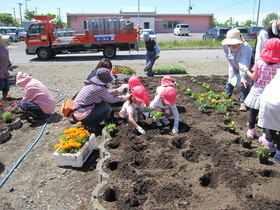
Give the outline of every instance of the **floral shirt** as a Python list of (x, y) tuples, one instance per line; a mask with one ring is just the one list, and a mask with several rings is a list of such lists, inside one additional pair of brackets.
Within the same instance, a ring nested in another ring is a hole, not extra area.
[(254, 84), (251, 89), (252, 93), (258, 95), (262, 94), (263, 91), (266, 86), (268, 85), (275, 75), (278, 68), (280, 68), (280, 63), (272, 65), (269, 65), (261, 60), (258, 60), (253, 67), (252, 70), (258, 74), (256, 81), (255, 80)]

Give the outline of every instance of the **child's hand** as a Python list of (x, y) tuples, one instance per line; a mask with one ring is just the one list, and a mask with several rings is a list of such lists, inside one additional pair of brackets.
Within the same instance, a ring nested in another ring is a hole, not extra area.
[(136, 129), (140, 134), (145, 135), (146, 133), (146, 132), (142, 127), (138, 126)]
[(118, 88), (118, 92), (123, 92), (124, 90), (129, 88), (129, 84), (123, 84)]

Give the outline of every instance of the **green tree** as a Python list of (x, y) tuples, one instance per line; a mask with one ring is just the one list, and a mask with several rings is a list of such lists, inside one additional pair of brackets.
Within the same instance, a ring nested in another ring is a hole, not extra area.
[(29, 21), (31, 21), (33, 18), (35, 14), (35, 11), (33, 11), (25, 10), (24, 14), (24, 18)]
[(9, 24), (13, 24), (13, 17), (10, 15), (6, 13), (2, 14), (0, 14), (0, 22), (4, 23), (4, 25), (8, 26)]
[(277, 13), (269, 13), (266, 17), (262, 22), (263, 26), (269, 25), (271, 21), (279, 19), (280, 17)]
[(247, 20), (243, 23), (242, 21), (242, 25), (250, 28), (254, 25), (256, 25), (256, 22), (251, 20)]

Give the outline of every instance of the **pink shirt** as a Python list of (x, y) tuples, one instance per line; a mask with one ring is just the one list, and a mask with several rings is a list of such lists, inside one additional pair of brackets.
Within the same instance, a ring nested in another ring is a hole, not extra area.
[(252, 70), (258, 74), (257, 78), (252, 87), (251, 90), (254, 94), (259, 95), (263, 92), (264, 88), (268, 85), (275, 75), (276, 73), (277, 68), (280, 68), (280, 63), (271, 65), (269, 65), (266, 63), (260, 60), (257, 62), (256, 62), (252, 69)]

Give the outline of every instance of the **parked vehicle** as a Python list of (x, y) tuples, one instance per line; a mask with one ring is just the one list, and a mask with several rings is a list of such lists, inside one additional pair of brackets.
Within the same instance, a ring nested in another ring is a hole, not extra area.
[(154, 31), (152, 30), (154, 29), (143, 29), (141, 34), (140, 37), (142, 40), (143, 38), (143, 33), (145, 32), (149, 33), (150, 37), (154, 39), (155, 41), (156, 39), (156, 35)]
[(249, 32), (249, 28), (247, 27), (236, 27), (240, 32), (243, 36), (244, 39), (247, 40), (249, 39), (248, 32)]
[(18, 37), (20, 41), (24, 41), (24, 36), (25, 38), (27, 33), (25, 28), (17, 28), (16, 30), (16, 34)]
[(10, 27), (0, 27), (0, 32), (1, 34), (10, 35), (9, 40), (9, 42), (16, 42), (18, 41), (18, 37), (17, 37), (16, 33), (12, 32), (10, 29)]
[(257, 26), (250, 28), (248, 33), (248, 37), (249, 39), (253, 39), (257, 38), (258, 32), (264, 28), (262, 27), (255, 27)]
[(188, 36), (190, 32), (190, 29), (188, 24), (177, 24), (175, 28), (174, 29), (174, 35), (186, 35)]
[(205, 39), (216, 41), (220, 40), (219, 41), (223, 40), (226, 36), (227, 32), (232, 28), (230, 27), (216, 27), (209, 29), (203, 36), (203, 40), (207, 40)]
[[(126, 25), (120, 23), (125, 23), (125, 21), (119, 22), (119, 24), (115, 24), (116, 21), (109, 22), (103, 25), (102, 30), (97, 21), (104, 23), (105, 18), (101, 17), (97, 19), (88, 20), (88, 28), (92, 28), (95, 30), (86, 30), (84, 34), (76, 34), (75, 30), (71, 29), (60, 29), (57, 23), (49, 21), (54, 18), (50, 16), (34, 16), (34, 18), (42, 21), (32, 23), (29, 28), (25, 39), (26, 47), (26, 55), (37, 55), (40, 59), (44, 60), (52, 58), (57, 54), (79, 53), (84, 51), (93, 52), (103, 52), (104, 57), (111, 58), (116, 57), (116, 50), (124, 51), (134, 49), (138, 51), (139, 47), (139, 25), (136, 27), (126, 27)], [(110, 23), (112, 22), (114, 28), (110, 28)]]

